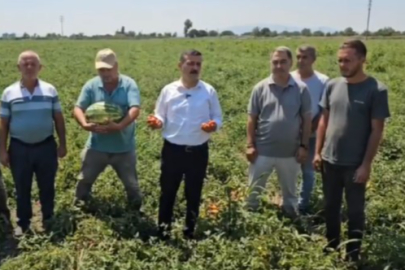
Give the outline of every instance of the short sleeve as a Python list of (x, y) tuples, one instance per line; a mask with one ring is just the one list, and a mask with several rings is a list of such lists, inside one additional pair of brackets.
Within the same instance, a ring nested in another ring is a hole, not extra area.
[(329, 110), (330, 108), (330, 102), (329, 98), (330, 94), (330, 86), (329, 81), (325, 84), (325, 88), (322, 94), (320, 102), (319, 101), (319, 106), (326, 110)]
[(56, 89), (53, 89), (54, 94), (52, 98), (52, 105), (53, 111), (57, 112), (61, 112), (62, 110), (62, 109), (59, 98), (58, 94)]
[(259, 115), (261, 110), (260, 104), (259, 93), (259, 87), (254, 87), (254, 89), (252, 90), (248, 105), (248, 109), (247, 107), (248, 114), (253, 115)]
[(167, 109), (166, 96), (167, 89), (165, 86), (160, 92), (160, 93), (155, 104), (154, 115), (165, 125), (167, 113), (166, 114)]
[(371, 117), (374, 119), (384, 119), (390, 117), (390, 114), (388, 100), (388, 91), (386, 87), (382, 87), (380, 88), (374, 92), (372, 99), (371, 110)]
[(81, 90), (81, 92), (77, 100), (75, 105), (78, 107), (79, 107), (84, 110), (86, 110), (91, 104), (91, 94), (90, 96), (91, 86), (88, 84), (90, 83), (86, 83)]
[(310, 95), (307, 87), (305, 87), (302, 89), (301, 98), (301, 107), (300, 112), (302, 116), (308, 114), (309, 112), (310, 114), (312, 110), (311, 103), (311, 97)]
[(10, 103), (8, 99), (7, 90), (3, 91), (1, 98), (1, 106), (0, 113), (2, 118), (4, 118), (9, 119), (10, 117), (11, 112), (11, 108)]
[(129, 108), (134, 106), (139, 107), (140, 105), (140, 92), (138, 86), (134, 80), (131, 80), (128, 85), (127, 91), (128, 105)]

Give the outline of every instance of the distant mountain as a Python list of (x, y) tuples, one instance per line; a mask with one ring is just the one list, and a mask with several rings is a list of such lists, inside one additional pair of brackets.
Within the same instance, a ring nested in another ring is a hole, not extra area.
[(230, 30), (239, 35), (248, 32), (250, 32), (256, 27), (262, 28), (267, 27), (272, 31), (282, 32), (283, 31), (300, 31), (305, 28), (309, 28), (313, 31), (315, 31), (319, 30), (323, 32), (334, 32), (344, 30), (342, 29), (340, 30), (328, 27), (323, 26), (317, 27), (308, 27), (304, 26), (300, 27), (296, 26), (281, 25), (277, 24), (267, 24), (263, 23), (261, 24), (254, 25), (250, 25), (232, 26), (227, 28), (221, 29), (221, 31), (226, 30)]

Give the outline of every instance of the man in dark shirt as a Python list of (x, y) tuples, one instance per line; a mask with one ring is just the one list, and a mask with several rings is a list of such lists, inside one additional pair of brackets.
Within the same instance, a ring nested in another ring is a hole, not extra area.
[(313, 163), (315, 168), (321, 171), (325, 201), (326, 234), (329, 248), (336, 249), (340, 243), (340, 228), (341, 224), (340, 215), (343, 189), (348, 206), (348, 234), (349, 240), (358, 240), (347, 244), (347, 259), (357, 261), (359, 256), (365, 221), (365, 197), (366, 185), (369, 178), (373, 159), (378, 151), (378, 147), (382, 137), (385, 121), (390, 115), (388, 103), (387, 87), (376, 79), (364, 73), (363, 68), (367, 53), (365, 45), (359, 40), (353, 40), (342, 43), (338, 51), (338, 59), (341, 77), (330, 80), (327, 84), (320, 103), (323, 113), (317, 131), (316, 151)]

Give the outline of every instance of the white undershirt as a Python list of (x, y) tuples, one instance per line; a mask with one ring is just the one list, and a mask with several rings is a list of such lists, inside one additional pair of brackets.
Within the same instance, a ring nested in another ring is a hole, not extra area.
[(156, 103), (155, 112), (155, 116), (163, 122), (163, 127), (162, 134), (165, 139), (172, 143), (180, 145), (199, 145), (204, 143), (209, 140), (211, 134), (206, 132), (201, 129), (201, 125), (211, 120), (215, 121), (217, 125), (217, 131), (222, 125), (222, 112), (216, 90), (210, 85), (200, 80), (196, 87), (191, 89), (187, 89), (182, 85), (181, 81), (176, 81), (163, 88)]

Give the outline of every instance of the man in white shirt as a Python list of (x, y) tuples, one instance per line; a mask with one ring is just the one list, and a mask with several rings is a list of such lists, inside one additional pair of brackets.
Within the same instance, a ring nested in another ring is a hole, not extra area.
[(210, 85), (199, 78), (202, 65), (202, 54), (194, 49), (181, 54), (178, 66), (181, 72), (181, 78), (165, 86), (161, 91), (156, 104), (154, 115), (149, 117), (148, 122), (149, 126), (155, 129), (162, 129), (164, 143), (162, 151), (160, 184), (161, 190), (158, 222), (160, 238), (167, 240), (170, 232), (173, 208), (178, 189), (184, 174), (185, 178), (185, 194), (187, 203), (186, 224), (184, 231), (184, 236), (189, 239), (193, 238), (196, 222), (199, 215), (199, 209), (202, 189), (208, 163), (209, 153), (208, 142), (212, 133), (218, 130), (222, 125), (222, 112), (216, 90)]
[(308, 149), (308, 157), (305, 163), (301, 165), (302, 177), (303, 178), (299, 201), (299, 209), (302, 214), (308, 213), (309, 208), (310, 199), (314, 184), (315, 178), (314, 169), (312, 165), (312, 161), (314, 157), (314, 153), (316, 137), (316, 131), (321, 113), (319, 103), (327, 81), (329, 77), (313, 69), (313, 65), (316, 60), (316, 49), (311, 46), (303, 45), (298, 48), (296, 52), (297, 64), (297, 70), (293, 71), (291, 74), (295, 79), (300, 80), (307, 85), (311, 97), (312, 115), (312, 129)]

